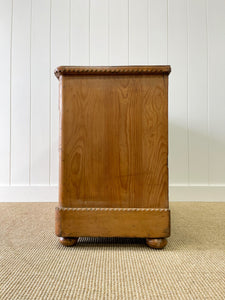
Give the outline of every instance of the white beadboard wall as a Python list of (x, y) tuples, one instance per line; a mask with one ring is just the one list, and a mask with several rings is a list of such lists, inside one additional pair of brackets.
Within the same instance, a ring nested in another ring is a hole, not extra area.
[(225, 201), (225, 0), (8, 0), (0, 0), (0, 82), (1, 86), (0, 113), (0, 201), (57, 201), (58, 161), (58, 82), (53, 73), (54, 69), (59, 65), (123, 65), (170, 64), (172, 68), (169, 85), (169, 165), (170, 199), (184, 201)]

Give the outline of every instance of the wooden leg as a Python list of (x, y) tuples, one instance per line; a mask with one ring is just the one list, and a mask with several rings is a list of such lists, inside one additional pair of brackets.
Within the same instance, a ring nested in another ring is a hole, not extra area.
[(59, 239), (60, 243), (64, 246), (70, 247), (76, 245), (78, 238), (74, 237), (70, 238), (71, 237), (60, 237)]
[(146, 244), (151, 248), (157, 249), (161, 249), (165, 247), (167, 245), (167, 241), (166, 238), (146, 238)]

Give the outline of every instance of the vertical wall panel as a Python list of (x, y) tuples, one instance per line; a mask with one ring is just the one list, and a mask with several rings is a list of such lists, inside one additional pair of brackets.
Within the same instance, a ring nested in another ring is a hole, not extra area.
[(159, 0), (157, 1), (153, 0), (149, 0), (149, 22), (148, 26), (149, 30), (149, 64), (153, 64), (158, 65), (163, 64), (167, 64), (167, 0)]
[(49, 184), (49, 167), (50, 163), (49, 159), (50, 133), (50, 56), (50, 0), (32, 0), (32, 23), (31, 30), (32, 28), (31, 49), (31, 167), (31, 174), (30, 176), (31, 184)]
[(148, 0), (142, 0), (138, 1), (134, 0), (130, 0), (129, 3), (129, 65), (139, 65), (148, 64)]
[(170, 134), (169, 139), (169, 173), (170, 183), (181, 184), (187, 184), (189, 175), (188, 158), (188, 115), (187, 90), (188, 82), (187, 84), (188, 57), (187, 48), (188, 44), (187, 35), (187, 7), (186, 0), (172, 0), (168, 2), (168, 14), (169, 18), (168, 29), (168, 62), (172, 67), (172, 72), (170, 76), (169, 89), (169, 130)]
[(56, 66), (65, 64), (82, 65), (171, 64), (172, 70), (169, 81), (169, 150), (170, 184), (186, 185), (225, 184), (225, 100), (224, 70), (225, 66), (225, 0), (138, 0), (19, 0), (0, 0), (0, 63), (2, 70), (0, 77), (1, 86), (0, 135), (1, 144), (0, 149), (0, 185), (57, 184), (58, 180), (58, 82), (53, 73)]
[(129, 44), (128, 39), (128, 0), (110, 0), (109, 5), (109, 65), (128, 65), (128, 48)]
[(208, 44), (209, 48), (208, 53), (208, 69), (209, 75), (208, 79), (209, 89), (209, 168), (210, 184), (225, 184), (225, 78), (224, 74), (225, 68), (225, 0), (216, 0), (214, 1), (208, 1)]
[(12, 11), (12, 1), (6, 0), (0, 0), (0, 64), (1, 68), (0, 77), (1, 88), (0, 107), (1, 107), (0, 112), (0, 167), (0, 185), (8, 185), (10, 181), (10, 85), (11, 52), (11, 33)]
[(189, 0), (188, 3), (188, 58), (188, 118), (189, 140), (189, 180), (190, 184), (208, 184), (208, 108), (207, 85), (207, 37), (206, 14), (206, 4), (205, 0)]
[(30, 34), (31, 12), (31, 0), (23, 0), (21, 1), (13, 1), (13, 7), (12, 40), (12, 59), (11, 92), (11, 183), (16, 185), (21, 184), (25, 185), (29, 183), (29, 160), (30, 154), (29, 150), (30, 136)]
[(54, 185), (58, 183), (58, 149), (59, 127), (59, 115), (58, 106), (59, 96), (58, 81), (54, 74), (54, 69), (61, 65), (69, 65), (69, 49), (70, 27), (69, 29), (70, 24), (68, 16), (70, 13), (70, 0), (60, 1), (62, 0), (52, 0), (51, 19), (51, 79), (51, 135), (51, 143), (50, 156), (51, 160), (50, 165), (50, 183)]
[(91, 0), (90, 3), (90, 65), (109, 65), (108, 44), (108, 22), (109, 18), (108, 17), (109, 13), (108, 0)]
[(89, 39), (90, 41), (89, 34), (89, 0), (71, 0), (71, 13), (70, 17), (71, 19), (71, 50), (70, 48), (71, 54), (71, 65), (89, 65)]

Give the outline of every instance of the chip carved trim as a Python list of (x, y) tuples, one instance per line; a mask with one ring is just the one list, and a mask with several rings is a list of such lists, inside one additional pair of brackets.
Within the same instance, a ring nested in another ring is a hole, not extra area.
[(93, 66), (89, 67), (69, 66), (61, 66), (55, 69), (55, 74), (58, 79), (61, 75), (124, 75), (128, 74), (132, 75), (139, 74), (169, 74), (171, 71), (171, 67), (168, 65), (164, 65), (162, 66), (112, 66), (108, 67), (104, 66), (104, 67)]
[(171, 211), (167, 208), (77, 208), (59, 207), (54, 208), (59, 211), (118, 211), (129, 212), (133, 211), (138, 212), (138, 211), (147, 212), (166, 212)]

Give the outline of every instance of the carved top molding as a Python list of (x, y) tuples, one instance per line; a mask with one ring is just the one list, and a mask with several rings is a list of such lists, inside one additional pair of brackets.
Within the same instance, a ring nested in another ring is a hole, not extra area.
[(152, 74), (167, 74), (167, 75), (171, 72), (171, 68), (169, 65), (153, 66), (149, 66), (145, 65), (147, 66), (61, 66), (57, 68), (56, 69), (54, 73), (58, 79), (62, 75), (125, 75)]
[(54, 209), (61, 211), (126, 211), (124, 212), (131, 211), (141, 211), (146, 212), (153, 211), (160, 212), (164, 212), (171, 211), (167, 208), (73, 208), (61, 207), (57, 207)]

